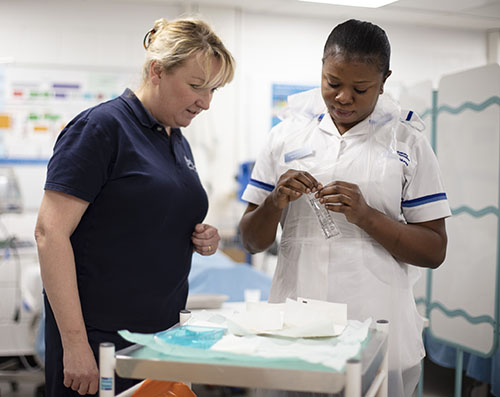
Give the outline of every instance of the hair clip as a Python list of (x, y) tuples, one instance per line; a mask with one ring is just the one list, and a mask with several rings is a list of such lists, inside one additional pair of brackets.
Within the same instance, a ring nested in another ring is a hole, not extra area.
[(151, 35), (156, 33), (156, 30), (157, 29), (153, 28), (147, 32), (143, 40), (143, 45), (146, 50), (147, 50), (150, 45), (151, 41)]

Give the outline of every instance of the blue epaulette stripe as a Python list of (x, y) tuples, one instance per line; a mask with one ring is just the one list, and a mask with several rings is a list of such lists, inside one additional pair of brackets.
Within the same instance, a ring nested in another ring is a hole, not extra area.
[(254, 179), (250, 179), (249, 184), (255, 186), (255, 187), (263, 189), (270, 192), (274, 189), (274, 186), (263, 182), (258, 181)]
[(413, 113), (413, 111), (409, 111), (407, 117), (406, 116), (406, 121), (410, 121), (412, 117)]
[(399, 155), (405, 158), (405, 159), (409, 160), (409, 158), (408, 154), (405, 153), (400, 151), (397, 151), (398, 155)]
[(446, 193), (438, 193), (436, 194), (430, 195), (411, 200), (405, 201), (402, 202), (402, 207), (414, 207), (432, 202), (443, 200), (447, 199)]

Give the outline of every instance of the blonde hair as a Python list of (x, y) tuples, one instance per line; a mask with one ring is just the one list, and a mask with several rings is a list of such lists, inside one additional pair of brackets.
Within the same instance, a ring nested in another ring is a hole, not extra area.
[[(204, 68), (205, 74), (205, 80), (201, 88), (209, 87), (214, 88), (221, 87), (233, 80), (235, 63), (231, 54), (206, 22), (194, 19), (181, 19), (169, 21), (163, 18), (155, 21), (153, 28), (144, 37), (144, 46), (147, 52), (146, 59), (143, 68), (143, 82), (147, 81), (152, 62), (156, 61), (163, 67), (164, 71), (169, 72), (180, 66), (190, 57), (195, 55)], [(212, 55), (221, 61), (221, 67), (218, 73), (210, 80), (210, 75)]]

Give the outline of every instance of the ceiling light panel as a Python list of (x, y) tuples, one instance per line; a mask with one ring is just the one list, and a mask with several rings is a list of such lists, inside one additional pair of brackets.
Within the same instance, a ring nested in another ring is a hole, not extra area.
[(298, 1), (306, 2), (317, 3), (337, 5), (348, 6), (359, 7), (376, 8), (381, 7), (388, 4), (394, 3), (398, 0), (300, 0)]

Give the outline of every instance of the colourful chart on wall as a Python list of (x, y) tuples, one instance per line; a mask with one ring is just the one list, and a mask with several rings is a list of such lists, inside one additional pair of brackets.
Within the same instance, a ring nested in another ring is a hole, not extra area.
[(0, 67), (0, 159), (4, 161), (21, 162), (45, 161), (50, 157), (57, 135), (72, 118), (83, 110), (104, 101), (120, 95), (126, 87), (135, 86), (136, 73), (108, 69), (69, 67), (57, 67), (8, 64)]

